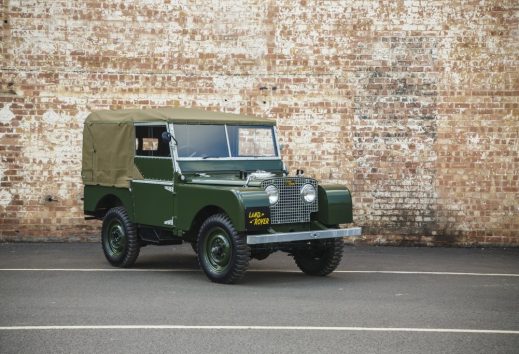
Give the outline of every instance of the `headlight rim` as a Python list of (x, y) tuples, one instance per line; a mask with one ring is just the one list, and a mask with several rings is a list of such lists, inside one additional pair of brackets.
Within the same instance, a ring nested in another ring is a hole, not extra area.
[[(312, 184), (308, 183), (306, 183), (301, 187), (300, 194), (304, 202), (311, 204), (315, 202), (317, 198), (317, 193), (316, 189)], [(308, 194), (305, 194), (305, 190), (311, 190), (312, 192), (313, 197), (311, 197), (311, 200), (307, 200), (307, 198)]]
[[(265, 191), (267, 194), (269, 201), (270, 206), (272, 206), (278, 203), (279, 199), (279, 189), (274, 185), (268, 185), (265, 189)], [(271, 198), (275, 198), (273, 202)], [(272, 191), (270, 192), (270, 194), (268, 190)]]

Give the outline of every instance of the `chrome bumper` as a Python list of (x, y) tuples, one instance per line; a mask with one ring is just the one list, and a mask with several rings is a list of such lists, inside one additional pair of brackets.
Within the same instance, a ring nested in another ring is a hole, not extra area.
[(258, 244), (277, 243), (321, 239), (338, 238), (342, 237), (361, 236), (361, 227), (353, 227), (355, 228), (339, 229), (332, 229), (311, 231), (295, 232), (252, 235), (247, 236), (247, 244), (252, 245)]

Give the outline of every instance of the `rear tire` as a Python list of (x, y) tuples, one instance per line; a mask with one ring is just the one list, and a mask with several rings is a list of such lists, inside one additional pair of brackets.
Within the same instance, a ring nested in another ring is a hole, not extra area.
[(253, 249), (251, 253), (251, 258), (258, 260), (260, 260), (260, 261), (265, 259), (273, 252), (267, 251), (256, 251), (256, 253)]
[(242, 279), (248, 267), (250, 256), (250, 249), (247, 244), (245, 238), (238, 234), (227, 214), (216, 214), (209, 217), (205, 220), (200, 228), (197, 239), (198, 259), (200, 266), (211, 281), (218, 283), (228, 284), (236, 282)]
[(112, 265), (118, 267), (130, 267), (135, 263), (140, 251), (140, 243), (135, 226), (131, 221), (124, 207), (116, 207), (109, 210), (104, 217), (102, 227), (102, 236), (101, 238), (103, 251), (108, 262)]
[(295, 251), (293, 257), (297, 266), (306, 274), (316, 276), (326, 276), (335, 270), (342, 260), (344, 243), (342, 238), (336, 238), (334, 239), (330, 239), (318, 241), (311, 241), (308, 248)]

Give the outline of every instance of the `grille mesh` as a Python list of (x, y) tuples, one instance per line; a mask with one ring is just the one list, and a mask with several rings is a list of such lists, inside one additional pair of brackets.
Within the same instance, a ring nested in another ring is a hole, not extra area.
[(274, 178), (265, 180), (260, 184), (263, 189), (270, 185), (274, 185), (279, 190), (279, 199), (277, 203), (270, 207), (272, 224), (298, 223), (309, 222), (310, 220), (310, 213), (318, 211), (318, 204), (317, 195), (314, 202), (308, 203), (304, 201), (300, 193), (301, 187), (306, 184), (311, 184), (317, 192), (317, 181), (311, 178), (297, 177), (286, 177), (282, 178)]

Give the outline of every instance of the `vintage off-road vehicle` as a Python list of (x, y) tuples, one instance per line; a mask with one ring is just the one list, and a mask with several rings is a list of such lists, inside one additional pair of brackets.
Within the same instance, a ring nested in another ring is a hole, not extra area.
[(339, 224), (352, 223), (352, 202), (350, 192), (344, 185), (322, 185), (298, 171), (293, 177), (288, 174), (282, 161), (274, 122), (266, 119), (192, 109), (150, 109), (142, 110), (98, 111), (90, 114), (84, 122), (82, 176), (84, 184), (84, 211), (88, 218), (102, 219), (102, 248), (107, 259), (113, 266), (130, 267), (135, 262), (141, 246), (179, 244), (189, 241), (197, 254), (200, 266), (212, 282), (231, 283), (243, 278), (251, 258), (263, 259), (275, 251), (289, 252), (302, 272), (312, 275), (328, 275), (339, 265), (343, 251), (343, 237), (360, 235), (361, 228), (340, 229)]

